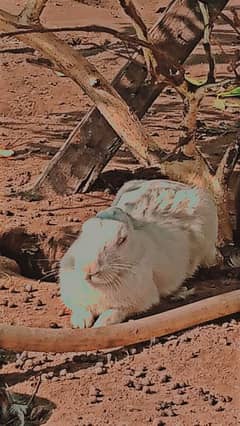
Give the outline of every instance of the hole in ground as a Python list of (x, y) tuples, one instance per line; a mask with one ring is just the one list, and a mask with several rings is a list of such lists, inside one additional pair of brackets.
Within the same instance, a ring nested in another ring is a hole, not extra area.
[(18, 264), (21, 270), (22, 275), (32, 279), (39, 280), (39, 279), (50, 282), (56, 282), (58, 274), (58, 265), (61, 258), (68, 248), (73, 242), (77, 235), (78, 231), (66, 227), (57, 231), (53, 236), (44, 234), (39, 235), (28, 233), (25, 229), (15, 228), (5, 232), (0, 237), (0, 255), (15, 260)]

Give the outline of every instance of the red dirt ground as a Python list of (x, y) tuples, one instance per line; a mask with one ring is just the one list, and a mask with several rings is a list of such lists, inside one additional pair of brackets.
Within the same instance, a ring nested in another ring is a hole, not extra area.
[[(41, 375), (43, 380), (37, 396), (51, 402), (55, 408), (45, 424), (55, 426), (111, 425), (118, 426), (142, 425), (203, 426), (234, 426), (240, 423), (240, 388), (239, 315), (224, 319), (142, 345), (111, 352), (76, 354), (62, 354), (25, 353), (16, 355), (1, 351), (1, 358), (6, 358), (6, 364), (2, 366), (2, 381), (8, 384), (12, 392), (31, 395), (37, 379)], [(88, 111), (91, 103), (75, 84), (44, 67), (31, 64), (26, 59), (39, 57), (34, 51), (11, 50), (27, 47), (14, 39), (0, 39), (1, 69), (0, 89), (1, 131), (0, 148), (15, 149), (16, 155), (8, 160), (0, 158), (0, 198), (1, 232), (9, 228), (24, 227), (28, 232), (58, 237), (61, 229), (67, 227), (69, 233), (77, 231), (84, 220), (110, 204), (113, 197), (106, 191), (61, 198), (56, 196), (37, 202), (25, 202), (13, 194), (33, 183), (79, 119)], [(0, 275), (0, 323), (47, 327), (56, 324), (60, 327), (70, 327), (69, 315), (62, 315), (63, 306), (60, 301), (57, 284), (36, 281), (22, 277), (7, 277)], [(76, 25), (93, 23), (112, 26), (121, 30), (128, 28), (129, 22), (115, 0), (83, 1), (66, 0), (62, 1), (50, 0), (42, 19), (50, 25)], [(239, 100), (231, 99), (225, 112), (213, 108), (213, 98), (207, 98), (201, 108), (200, 119), (208, 128), (207, 132), (201, 127), (201, 147), (215, 162), (233, 138), (239, 116)], [(177, 140), (181, 118), (181, 102), (173, 90), (168, 90), (156, 101), (143, 121), (146, 130), (163, 145), (171, 149)], [(115, 54), (126, 50), (110, 36), (89, 34), (64, 33), (60, 36), (70, 42), (81, 38), (81, 44), (77, 46), (98, 68), (110, 81), (125, 60)], [(218, 76), (225, 77), (229, 75), (227, 71), (228, 55), (232, 54), (239, 41), (231, 28), (219, 22), (214, 33), (214, 51), (216, 55)], [(207, 277), (194, 283), (196, 294), (188, 299), (190, 301), (239, 288), (239, 279), (226, 276), (214, 280)], [(188, 71), (195, 77), (203, 77), (207, 67), (202, 48), (198, 47), (188, 62)], [(126, 151), (121, 150), (114, 160), (109, 164), (108, 169), (127, 170), (137, 168), (132, 158)], [(158, 0), (138, 1), (149, 26), (158, 18), (157, 10), (159, 5)], [(0, 0), (0, 8), (16, 13), (20, 11), (26, 1)], [(111, 50), (104, 51), (97, 49), (94, 42), (101, 46), (110, 41)], [(167, 301), (160, 309), (176, 306), (172, 301)], [(228, 7), (239, 4), (238, 0), (232, 0)], [(218, 42), (222, 44), (225, 54), (221, 52)]]

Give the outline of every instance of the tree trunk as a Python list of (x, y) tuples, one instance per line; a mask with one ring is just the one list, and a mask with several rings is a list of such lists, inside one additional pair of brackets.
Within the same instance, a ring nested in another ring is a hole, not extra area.
[[(50, 162), (47, 168), (34, 185), (33, 192), (44, 192), (53, 191), (60, 194), (69, 194), (76, 191), (87, 191), (95, 181), (105, 166), (121, 145), (121, 140), (101, 114), (98, 109), (94, 107), (86, 115), (77, 128), (73, 137), (69, 137), (61, 149)], [(203, 27), (202, 18), (196, 1), (190, 0), (174, 0), (163, 15), (150, 31), (150, 38), (159, 47), (176, 63), (183, 63), (200, 40), (203, 34)], [(156, 87), (147, 80), (147, 70), (143, 63), (143, 59), (140, 55), (136, 55), (133, 61), (128, 63), (122, 68), (113, 81), (113, 86), (121, 96), (136, 113), (141, 118), (163, 89), (164, 84)], [(212, 22), (229, 1), (223, 0), (209, 1), (209, 10)]]

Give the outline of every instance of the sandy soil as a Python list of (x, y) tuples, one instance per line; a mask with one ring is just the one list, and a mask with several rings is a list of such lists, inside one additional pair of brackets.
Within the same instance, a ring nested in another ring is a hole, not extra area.
[[(51, 403), (53, 408), (45, 424), (55, 426), (112, 425), (121, 426), (140, 425), (205, 426), (209, 425), (222, 426), (239, 424), (240, 401), (239, 397), (240, 367), (239, 343), (240, 339), (239, 314), (231, 317), (148, 343), (111, 352), (79, 354), (8, 353), (1, 350), (0, 356), (3, 362), (1, 381), (9, 385), (12, 392), (31, 395), (38, 377), (42, 376), (42, 383), (38, 392), (39, 404)], [(36, 202), (25, 202), (16, 193), (33, 183), (63, 142), (76, 123), (89, 109), (91, 102), (69, 78), (63, 78), (45, 67), (34, 65), (28, 61), (39, 56), (36, 52), (13, 39), (0, 40), (1, 68), (0, 89), (1, 93), (0, 104), (1, 117), (0, 148), (14, 149), (16, 155), (8, 160), (0, 158), (0, 231), (18, 227), (25, 230), (30, 234), (38, 234), (49, 240), (53, 236), (59, 241), (62, 230), (71, 235), (76, 233), (85, 219), (109, 205), (113, 197), (106, 184), (106, 191), (97, 191), (84, 195), (79, 194), (69, 197), (52, 197)], [(42, 327), (70, 327), (69, 315), (64, 314), (56, 283), (42, 282), (23, 277), (8, 277), (0, 275), (0, 322)], [(76, 25), (93, 23), (112, 26), (121, 30), (129, 28), (129, 22), (115, 0), (77, 1), (72, 0), (56, 1), (50, 0), (42, 19), (50, 25)], [(199, 139), (204, 150), (215, 164), (227, 145), (233, 140), (239, 116), (239, 100), (232, 98), (224, 112), (213, 107), (214, 98), (207, 98), (201, 107)], [(62, 37), (86, 55), (110, 81), (125, 61), (118, 53), (128, 54), (123, 46), (107, 35), (63, 33)], [(181, 118), (181, 102), (173, 90), (168, 89), (153, 105), (143, 121), (147, 131), (163, 145), (171, 150), (177, 140)], [(218, 24), (214, 33), (214, 50), (216, 55), (218, 76), (227, 76), (228, 57), (233, 53), (239, 41), (230, 27)], [(189, 285), (196, 287), (196, 292), (186, 302), (239, 288), (239, 279), (230, 275), (220, 276), (216, 278), (205, 275)], [(202, 77), (208, 67), (200, 45), (189, 60), (187, 69), (195, 77)], [(136, 164), (126, 151), (121, 151), (107, 168), (115, 171), (116, 181), (119, 170), (136, 169)], [(158, 17), (157, 11), (159, 0), (138, 0), (149, 27)], [(15, 13), (20, 11), (26, 1), (0, 0), (0, 7)], [(168, 301), (160, 307), (159, 311), (181, 304)], [(66, 248), (63, 243), (56, 254), (59, 259)], [(229, 6), (238, 4), (238, 0), (229, 1)], [(104, 50), (107, 41), (111, 50)], [(222, 44), (225, 54), (220, 49), (218, 42)]]

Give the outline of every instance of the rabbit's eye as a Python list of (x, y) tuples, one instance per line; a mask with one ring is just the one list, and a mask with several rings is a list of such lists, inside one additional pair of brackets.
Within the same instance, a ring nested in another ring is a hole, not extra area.
[(120, 237), (117, 242), (118, 246), (122, 245), (126, 240), (127, 238), (127, 236), (122, 236), (124, 237)]

